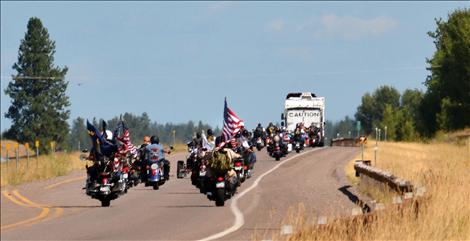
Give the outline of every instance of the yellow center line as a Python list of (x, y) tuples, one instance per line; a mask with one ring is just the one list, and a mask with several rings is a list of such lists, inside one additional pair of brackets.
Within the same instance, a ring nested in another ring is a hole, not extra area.
[[(49, 215), (51, 206), (49, 205), (38, 204), (32, 201), (20, 194), (18, 190), (13, 190), (11, 194), (7, 191), (2, 191), (3, 195), (16, 204), (22, 206), (32, 208), (38, 208), (43, 210), (38, 216), (28, 219), (15, 223), (7, 225), (1, 227), (1, 230), (5, 230), (11, 228), (23, 225), (32, 224), (40, 222), (46, 220)], [(62, 215), (64, 209), (60, 208), (55, 208), (55, 216), (56, 218)], [(52, 219), (52, 217), (49, 219), (48, 220)]]
[(12, 195), (7, 191), (2, 191), (2, 194), (11, 201), (16, 204), (24, 207), (28, 207), (29, 208), (30, 206), (19, 201)]
[(19, 226), (24, 225), (36, 223), (40, 221), (48, 216), (50, 211), (49, 208), (42, 208), (42, 211), (38, 216), (28, 219), (15, 223), (7, 225), (2, 225), (1, 228), (2, 231)]
[(86, 178), (86, 176), (82, 176), (80, 177), (74, 178), (65, 180), (57, 183), (46, 186), (44, 189), (51, 189), (61, 185), (64, 184), (76, 181), (82, 180)]

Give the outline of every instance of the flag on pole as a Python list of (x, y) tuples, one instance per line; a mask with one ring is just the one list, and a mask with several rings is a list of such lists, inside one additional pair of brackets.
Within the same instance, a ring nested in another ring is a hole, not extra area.
[(226, 99), (225, 97), (224, 104), (224, 119), (223, 130), (222, 130), (225, 141), (228, 141), (239, 132), (242, 126), (244, 126), (244, 122), (229, 108), (228, 108)]

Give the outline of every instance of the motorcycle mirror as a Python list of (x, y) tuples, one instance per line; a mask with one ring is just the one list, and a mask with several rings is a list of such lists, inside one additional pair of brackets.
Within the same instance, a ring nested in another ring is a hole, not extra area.
[(88, 153), (89, 150), (88, 149), (84, 149), (83, 148), (82, 153)]
[(174, 150), (174, 148), (171, 144), (170, 149), (173, 150)]
[(284, 113), (282, 113), (281, 116), (281, 120), (285, 119), (284, 118)]
[(281, 122), (281, 126), (283, 127), (284, 126), (284, 122)]

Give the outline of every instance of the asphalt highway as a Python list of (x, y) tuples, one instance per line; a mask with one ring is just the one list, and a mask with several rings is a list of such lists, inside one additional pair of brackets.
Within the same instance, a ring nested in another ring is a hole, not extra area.
[(344, 191), (348, 184), (343, 171), (345, 164), (358, 154), (358, 148), (329, 147), (325, 148), (308, 148), (299, 154), (292, 153), (278, 162), (267, 155), (265, 149), (257, 153), (258, 160), (252, 177), (242, 184), (235, 196), (226, 202), (224, 207), (216, 207), (214, 202), (209, 200), (191, 184), (189, 178), (176, 179), (176, 161), (185, 159), (186, 153), (180, 153), (169, 156), (172, 167), (172, 178), (158, 190), (140, 185), (129, 190), (127, 194), (111, 202), (111, 207), (101, 207), (99, 201), (86, 196), (82, 188), (85, 182), (84, 171), (76, 172), (66, 176), (19, 186), (3, 188), (1, 198), (1, 240), (8, 240), (209, 240), (213, 239), (232, 240), (250, 240), (255, 236), (260, 239), (269, 239), (272, 234), (281, 230), (283, 226), (291, 224), (300, 212), (313, 222), (317, 216), (327, 216), (350, 215), (355, 205)]

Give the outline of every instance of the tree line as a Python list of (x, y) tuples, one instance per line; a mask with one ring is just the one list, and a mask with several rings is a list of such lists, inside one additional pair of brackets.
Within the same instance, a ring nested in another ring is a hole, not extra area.
[(433, 40), (436, 50), (432, 57), (426, 61), (428, 65), (427, 69), (431, 72), (424, 83), (426, 88), (424, 92), (416, 89), (412, 90), (408, 89), (401, 94), (394, 88), (390, 86), (381, 86), (372, 93), (366, 93), (362, 98), (355, 115), (356, 120), (361, 121), (366, 134), (370, 134), (377, 128), (383, 129), (387, 128), (389, 139), (407, 141), (431, 137), (438, 131), (452, 131), (470, 127), (470, 9), (458, 9), (448, 15), (448, 20), (436, 19), (437, 29), (433, 32), (427, 32)]
[[(370, 134), (377, 128), (388, 130), (388, 138), (395, 140), (412, 140), (432, 137), (438, 130), (449, 131), (470, 127), (470, 10), (466, 8), (456, 10), (449, 14), (447, 20), (436, 19), (436, 30), (427, 33), (433, 40), (436, 50), (430, 59), (426, 60), (427, 68), (430, 72), (424, 83), (426, 88), (424, 92), (416, 89), (412, 90), (408, 89), (401, 93), (391, 86), (381, 86), (373, 92), (364, 94), (353, 118), (348, 117), (336, 123), (327, 122), (326, 131), (330, 138), (341, 132), (343, 136), (354, 135), (356, 121), (360, 121), (364, 134)], [(65, 78), (69, 68), (54, 66), (55, 42), (50, 39), (48, 31), (38, 17), (31, 17), (28, 22), (26, 34), (20, 43), (17, 61), (12, 67), (17, 73), (12, 78), (5, 90), (5, 94), (11, 98), (12, 103), (4, 116), (12, 120), (12, 126), (2, 134), (2, 138), (14, 139), (21, 143), (34, 143), (37, 139), (42, 143), (56, 142), (57, 146), (65, 148), (78, 147), (78, 143), (87, 143), (85, 120), (80, 117), (72, 121), (72, 129), (68, 123), (71, 103), (66, 93), (68, 82)], [(200, 122), (196, 124), (191, 121), (183, 124), (161, 123), (152, 122), (145, 112), (138, 116), (125, 112), (123, 119), (131, 130), (131, 138), (137, 143), (146, 135), (159, 135), (162, 142), (171, 143), (173, 130), (177, 142), (189, 140), (195, 131), (209, 128), (209, 125)], [(107, 121), (109, 128), (115, 128), (120, 117), (115, 117)], [(98, 126), (100, 121), (93, 117), (92, 122)], [(40, 151), (48, 151), (47, 146), (43, 144)]]
[[(171, 145), (175, 143), (184, 143), (191, 140), (197, 131), (207, 131), (207, 129), (212, 129), (216, 135), (221, 132), (217, 126), (214, 130), (211, 126), (200, 121), (197, 124), (191, 120), (186, 123), (175, 124), (173, 123), (158, 123), (155, 121), (152, 122), (147, 113), (145, 112), (140, 115), (136, 115), (131, 113), (126, 113), (121, 116), (116, 116), (109, 120), (105, 121), (108, 129), (112, 131), (116, 130), (118, 124), (120, 120), (124, 121), (125, 125), (129, 130), (132, 143), (136, 145), (142, 144), (144, 136), (150, 136), (154, 135), (158, 136), (161, 142), (165, 144)], [(90, 138), (88, 135), (86, 127), (86, 121), (83, 117), (78, 117), (73, 121), (67, 144), (69, 148), (76, 150), (86, 148), (90, 145)], [(90, 121), (95, 127), (101, 130), (103, 119), (92, 118)]]

